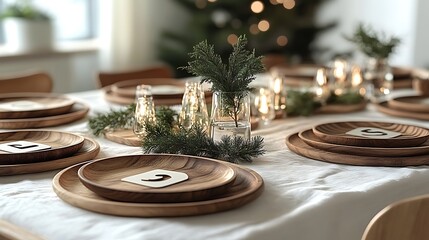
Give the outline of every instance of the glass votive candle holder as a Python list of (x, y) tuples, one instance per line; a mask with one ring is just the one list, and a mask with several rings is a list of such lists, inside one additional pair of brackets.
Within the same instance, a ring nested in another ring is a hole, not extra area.
[(136, 101), (140, 98), (146, 96), (152, 96), (152, 86), (150, 85), (141, 84), (143, 85), (138, 85), (137, 84), (135, 93)]
[(275, 111), (278, 112), (285, 111), (286, 107), (286, 90), (285, 77), (278, 75), (280, 76), (276, 76), (271, 80), (270, 84), (270, 88), (273, 94), (274, 94), (274, 98), (273, 102)]
[[(152, 123), (156, 121), (155, 112), (155, 107), (151, 93), (146, 87), (140, 87), (142, 88), (137, 87), (136, 92), (136, 97), (137, 97), (134, 117), (134, 121), (133, 130), (134, 134), (140, 138), (144, 138), (146, 134), (146, 130), (145, 125), (148, 123)], [(148, 86), (147, 84), (143, 86)]]
[(190, 129), (192, 126), (197, 125), (203, 128), (207, 133), (208, 131), (209, 120), (207, 108), (205, 101), (204, 91), (203, 91), (200, 83), (193, 81), (186, 81), (186, 87), (185, 92), (183, 96), (182, 101), (181, 111), (179, 115), (179, 123), (183, 128)]
[(265, 88), (260, 88), (258, 92), (255, 96), (254, 99), (254, 104), (255, 108), (257, 111), (258, 119), (265, 125), (269, 124), (275, 117), (276, 113), (275, 114), (274, 98), (275, 94), (274, 93), (271, 89)]
[(323, 105), (325, 105), (328, 98), (330, 97), (331, 93), (331, 89), (329, 83), (328, 77), (326, 73), (326, 69), (320, 67), (317, 71), (315, 78), (314, 85), (314, 89), (315, 99), (321, 103)]

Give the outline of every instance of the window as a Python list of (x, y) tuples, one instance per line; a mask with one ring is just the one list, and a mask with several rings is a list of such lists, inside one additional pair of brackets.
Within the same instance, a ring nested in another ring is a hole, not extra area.
[[(97, 16), (96, 15), (98, 0), (63, 0), (59, 1), (47, 0), (29, 0), (30, 3), (48, 14), (52, 17), (55, 31), (55, 39), (60, 41), (69, 40), (76, 40), (94, 38), (97, 32), (96, 25)], [(0, 11), (10, 4), (17, 2), (16, 0), (0, 0)], [(2, 26), (0, 26), (0, 44), (4, 42), (4, 32)]]

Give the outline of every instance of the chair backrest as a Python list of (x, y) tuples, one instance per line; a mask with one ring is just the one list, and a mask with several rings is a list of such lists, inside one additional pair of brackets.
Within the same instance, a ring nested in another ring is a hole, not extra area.
[(139, 70), (123, 72), (100, 72), (98, 75), (98, 83), (99, 87), (104, 87), (115, 83), (120, 81), (136, 79), (149, 78), (173, 78), (173, 73), (172, 69), (168, 66), (157, 66), (155, 67), (147, 68)]
[(51, 77), (46, 73), (35, 73), (22, 76), (17, 76), (5, 78), (0, 78), (0, 93), (4, 93), (27, 92), (51, 92), (53, 87), (53, 82)]
[(362, 240), (414, 240), (429, 239), (429, 195), (425, 195), (403, 200), (394, 203), (381, 210), (369, 223), (363, 235)]

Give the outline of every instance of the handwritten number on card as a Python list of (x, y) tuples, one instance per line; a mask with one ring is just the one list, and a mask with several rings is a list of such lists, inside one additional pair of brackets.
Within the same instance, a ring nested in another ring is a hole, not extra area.
[(369, 136), (383, 136), (388, 135), (387, 133), (379, 130), (365, 129), (363, 129), (362, 131), (361, 129), (362, 135)]

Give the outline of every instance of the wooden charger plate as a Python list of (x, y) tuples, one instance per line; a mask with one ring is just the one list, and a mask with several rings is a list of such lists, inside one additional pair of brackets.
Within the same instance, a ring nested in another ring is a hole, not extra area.
[(81, 102), (76, 102), (73, 106), (70, 112), (63, 114), (52, 116), (32, 118), (8, 119), (0, 119), (0, 128), (7, 129), (15, 129), (36, 128), (49, 127), (56, 126), (72, 122), (81, 119), (85, 117), (89, 110), (89, 106)]
[[(313, 127), (313, 133), (325, 142), (344, 145), (372, 147), (407, 147), (420, 145), (429, 139), (429, 129), (421, 127), (403, 124), (383, 122), (355, 121), (350, 122), (337, 122), (321, 124)], [(346, 134), (347, 132), (360, 127), (369, 127), (378, 128), (401, 133), (403, 134), (394, 138), (382, 139), (368, 138)]]
[[(39, 117), (57, 115), (66, 113), (70, 111), (75, 101), (65, 96), (52, 94), (40, 93), (14, 93), (12, 94), (0, 94), (0, 119), (13, 119), (20, 118)], [(30, 103), (38, 104), (35, 106), (31, 107)], [(8, 107), (13, 107), (17, 109), (12, 110)]]
[(404, 111), (395, 109), (389, 106), (388, 102), (386, 100), (375, 105), (378, 111), (379, 111), (385, 114), (398, 117), (409, 118), (421, 120), (429, 120), (429, 113), (423, 113)]
[(84, 145), (84, 137), (70, 133), (55, 131), (37, 131), (17, 131), (0, 133), (0, 144), (18, 141), (26, 141), (43, 144), (51, 146), (51, 149), (22, 153), (15, 153), (5, 152), (0, 150), (0, 164), (20, 164), (44, 161), (66, 157), (74, 154)]
[(183, 95), (185, 91), (185, 82), (180, 80), (161, 78), (155, 79), (139, 79), (123, 81), (118, 82), (112, 85), (111, 89), (112, 93), (121, 96), (131, 98), (135, 98), (136, 87), (143, 84), (152, 86), (152, 93), (154, 100), (158, 99), (169, 98), (178, 98), (182, 99)]
[(64, 168), (79, 163), (86, 161), (91, 160), (97, 156), (100, 150), (99, 144), (95, 141), (89, 138), (85, 138), (84, 143), (81, 149), (77, 152), (71, 156), (65, 158), (48, 161), (34, 163), (22, 164), (4, 165), (0, 165), (0, 176), (13, 175), (42, 172), (47, 171)]
[[(220, 161), (206, 158), (182, 155), (162, 154), (151, 154), (147, 155), (132, 155), (101, 159), (88, 163), (80, 168), (78, 174), (81, 181), (86, 187), (101, 196), (118, 201), (131, 202), (184, 202), (206, 200), (222, 193), (233, 184), (236, 175), (233, 169), (229, 166)], [(171, 185), (167, 187), (159, 188), (153, 188), (122, 181), (120, 179), (157, 169), (160, 169), (185, 173), (189, 176), (188, 180)]]
[[(135, 102), (135, 98), (133, 97), (126, 97), (117, 95), (112, 92), (111, 87), (113, 86), (108, 86), (103, 88), (105, 97), (106, 100), (110, 102), (123, 105), (127, 105), (131, 104)], [(176, 105), (180, 105), (182, 102), (182, 97), (178, 98), (160, 99), (154, 99), (154, 103), (159, 106), (162, 105), (169, 106)]]
[(330, 152), (312, 147), (306, 144), (298, 135), (298, 133), (289, 135), (286, 139), (286, 144), (290, 150), (302, 156), (321, 161), (342, 164), (364, 166), (390, 166), (395, 167), (406, 166), (410, 166), (429, 165), (429, 155), (408, 156), (404, 157), (387, 157), (365, 156), (361, 156), (355, 155)]
[(429, 98), (427, 95), (426, 97), (422, 96), (408, 96), (406, 97), (402, 97), (394, 98), (388, 101), (389, 108), (390, 107), (399, 110), (403, 111), (412, 112), (424, 113), (429, 114)]
[(409, 156), (418, 155), (429, 154), (429, 140), (419, 146), (415, 147), (391, 148), (369, 147), (350, 146), (346, 145), (333, 144), (324, 142), (320, 139), (313, 133), (312, 129), (299, 132), (299, 137), (307, 144), (312, 147), (330, 152), (367, 156), (390, 157)]
[(120, 216), (135, 217), (176, 217), (200, 215), (214, 213), (228, 210), (240, 207), (252, 201), (261, 195), (263, 191), (263, 180), (259, 174), (249, 169), (228, 163), (224, 163), (233, 168), (236, 173), (236, 178), (232, 186), (226, 189), (226, 191), (214, 198), (209, 200), (192, 202), (176, 203), (140, 203), (118, 202), (104, 198), (96, 194), (87, 188), (79, 181), (78, 174), (78, 170), (83, 164), (76, 165), (63, 170), (56, 175), (53, 180), (53, 188), (55, 193), (63, 200), (73, 206), (100, 213)]

